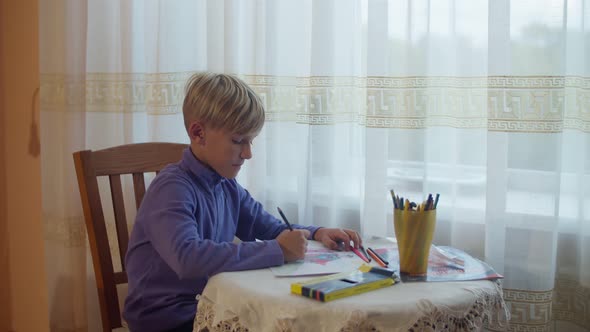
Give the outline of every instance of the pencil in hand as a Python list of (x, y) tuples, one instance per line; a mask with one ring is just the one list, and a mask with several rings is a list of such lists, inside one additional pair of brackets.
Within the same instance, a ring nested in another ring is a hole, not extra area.
[(284, 214), (282, 210), (278, 207), (277, 208), (277, 209), (283, 220), (288, 227), (290, 231), (293, 231), (293, 229), (291, 225)]

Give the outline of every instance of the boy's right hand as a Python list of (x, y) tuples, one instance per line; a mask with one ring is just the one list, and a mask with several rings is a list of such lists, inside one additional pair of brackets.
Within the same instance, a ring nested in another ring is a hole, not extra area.
[(295, 261), (304, 258), (307, 247), (307, 239), (310, 234), (308, 230), (295, 229), (294, 231), (286, 230), (279, 234), (276, 239), (282, 250), (285, 262)]

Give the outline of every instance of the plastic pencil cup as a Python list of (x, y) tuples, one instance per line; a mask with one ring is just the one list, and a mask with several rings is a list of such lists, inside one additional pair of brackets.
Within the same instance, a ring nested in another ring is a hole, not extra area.
[(436, 219), (436, 209), (424, 211), (418, 211), (394, 209), (394, 228), (398, 246), (400, 265), (400, 272), (412, 275), (426, 275), (428, 267), (428, 259), (431, 245), (435, 229)]

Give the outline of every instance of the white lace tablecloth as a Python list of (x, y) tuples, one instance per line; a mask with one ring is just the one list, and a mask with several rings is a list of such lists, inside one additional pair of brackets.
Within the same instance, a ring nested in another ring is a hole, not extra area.
[(401, 283), (385, 288), (325, 303), (320, 302), (289, 293), (291, 283), (309, 279), (309, 277), (287, 278), (276, 278), (269, 269), (218, 274), (210, 279), (202, 295), (198, 296), (199, 302), (193, 331), (462, 331), (482, 331), (486, 329), (501, 331), (507, 329), (508, 312), (503, 298), (500, 284), (494, 281), (426, 282)]

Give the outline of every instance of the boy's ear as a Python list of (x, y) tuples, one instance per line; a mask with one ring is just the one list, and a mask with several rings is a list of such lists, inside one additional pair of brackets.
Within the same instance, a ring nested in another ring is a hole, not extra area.
[(198, 144), (204, 144), (205, 142), (205, 127), (202, 123), (195, 121), (190, 124), (188, 132), (190, 137), (191, 141), (195, 141)]

